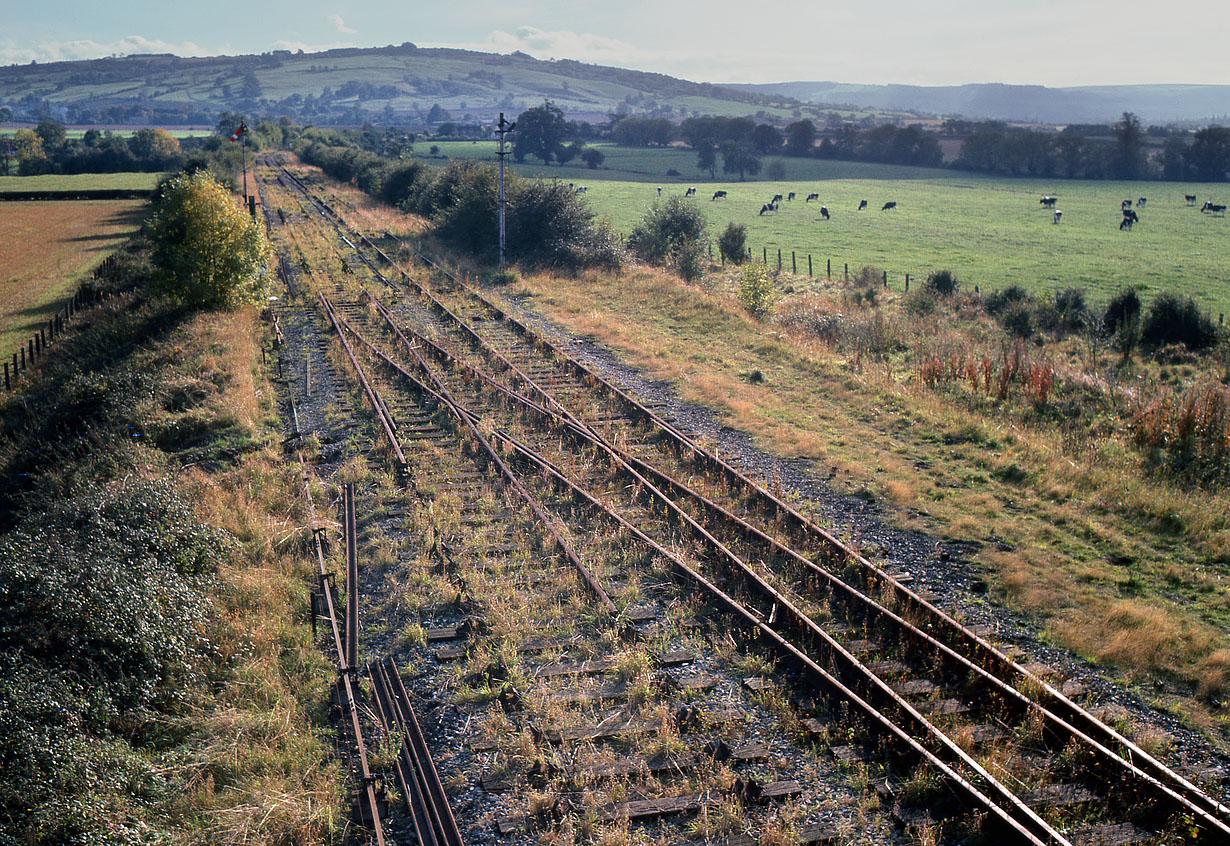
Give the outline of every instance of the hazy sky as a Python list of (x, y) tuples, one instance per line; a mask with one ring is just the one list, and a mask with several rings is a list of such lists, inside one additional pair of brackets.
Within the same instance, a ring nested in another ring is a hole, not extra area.
[(332, 0), (215, 0), (190, 4), (164, 0), (59, 0), (13, 3), (0, 16), (0, 64), (150, 52), (204, 55), (262, 52), (281, 48), (317, 50), (340, 46), (375, 46), (410, 41), (422, 46), (455, 46), (494, 52), (524, 51), (538, 58), (567, 58), (658, 72), (709, 82), (763, 82), (808, 80), (935, 85), (974, 82), (1063, 85), (1151, 83), (1230, 83), (1230, 8), (1224, 0), (1024, 0), (870, 0), (826, 3), (821, 0), (689, 0), (410, 0), (349, 3)]

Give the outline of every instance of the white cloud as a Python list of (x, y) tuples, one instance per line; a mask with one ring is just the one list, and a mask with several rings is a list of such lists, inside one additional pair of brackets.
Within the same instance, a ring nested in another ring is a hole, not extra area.
[(357, 30), (346, 25), (341, 15), (334, 13), (327, 15), (327, 20), (331, 23), (338, 33), (345, 34), (355, 34)]
[(20, 46), (11, 41), (0, 42), (0, 64), (25, 64), (31, 61), (46, 62), (82, 60), (115, 55), (126, 55), (146, 53), (172, 53), (179, 56), (207, 56), (227, 52), (227, 49), (206, 49), (191, 41), (183, 41), (175, 43), (133, 35), (109, 42), (99, 42), (88, 39), (59, 42), (44, 42), (34, 46)]

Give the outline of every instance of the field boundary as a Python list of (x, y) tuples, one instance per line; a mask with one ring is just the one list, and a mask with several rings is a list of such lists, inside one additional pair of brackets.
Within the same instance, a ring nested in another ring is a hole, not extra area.
[(148, 199), (153, 196), (155, 189), (62, 189), (7, 191), (0, 188), (0, 201), (58, 201)]
[[(3, 391), (15, 391), (22, 374), (29, 370), (46, 352), (53, 341), (67, 330), (69, 322), (81, 309), (107, 301), (119, 292), (89, 288), (84, 281), (67, 301), (44, 326), (32, 334), (26, 342), (18, 345), (18, 351), (11, 353), (11, 360), (5, 359), (3, 363)], [(91, 274), (90, 281), (95, 280), (115, 268), (118, 252), (107, 256)]]

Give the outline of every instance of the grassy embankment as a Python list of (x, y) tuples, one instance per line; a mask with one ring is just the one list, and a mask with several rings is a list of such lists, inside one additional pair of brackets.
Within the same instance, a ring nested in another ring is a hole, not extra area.
[[(313, 565), (307, 554), (300, 481), (282, 456), (273, 393), (261, 369), (261, 326), (255, 310), (194, 315), (139, 292), (86, 313), (44, 361), (21, 395), (5, 399), (0, 415), (0, 466), (7, 481), (0, 499), (0, 637), (9, 671), (0, 676), (4, 777), (0, 782), (0, 827), (17, 842), (334, 843), (344, 826), (342, 776), (323, 737), (331, 671), (313, 641), (305, 613)], [(144, 274), (141, 262), (125, 261), (126, 273)]]
[[(1139, 681), (1158, 679), (1165, 689), (1147, 694), (1202, 726), (1226, 732), (1230, 689), (1230, 602), (1226, 601), (1230, 566), (1230, 502), (1223, 485), (1201, 490), (1163, 475), (1130, 445), (1123, 395), (1106, 393), (1115, 381), (1132, 382), (1103, 350), (1095, 375), (1077, 344), (1025, 350), (1026, 364), (1050, 361), (1059, 373), (1049, 398), (1040, 404), (1028, 400), (1026, 387), (1014, 386), (1004, 400), (958, 386), (923, 388), (918, 370), (929, 349), (983, 350), (997, 365), (1002, 333), (969, 302), (956, 311), (917, 316), (905, 308), (900, 294), (881, 295), (878, 307), (854, 304), (848, 286), (793, 280), (797, 290), (763, 323), (739, 307), (731, 279), (698, 289), (657, 271), (634, 269), (615, 279), (594, 274), (574, 279), (527, 276), (520, 292), (570, 330), (596, 338), (655, 378), (671, 380), (682, 398), (712, 408), (730, 425), (753, 434), (760, 447), (783, 456), (807, 458), (842, 491), (885, 503), (885, 520), (974, 545), (973, 565), (990, 582), (993, 601), (1028, 614), (1052, 640)], [(809, 321), (781, 318), (839, 314), (850, 335), (831, 344), (803, 329)], [(1153, 380), (1202, 377), (1190, 366), (1136, 365)], [(867, 349), (877, 333), (892, 351), (879, 361)], [(1086, 420), (1064, 421), (1071, 403), (1088, 404)]]
[[(800, 273), (805, 274), (810, 253), (815, 274), (822, 275), (830, 259), (835, 273), (873, 265), (888, 270), (891, 287), (901, 290), (906, 272), (915, 280), (946, 266), (985, 293), (1015, 284), (1035, 293), (1082, 286), (1093, 299), (1104, 301), (1124, 286), (1139, 285), (1146, 301), (1163, 289), (1192, 295), (1213, 314), (1230, 312), (1229, 248), (1230, 218), (1213, 217), (1185, 204), (1183, 194), (1224, 201), (1230, 194), (1229, 186), (1179, 183), (1006, 179), (942, 170), (782, 157), (785, 179), (740, 182), (697, 174), (693, 152), (675, 149), (633, 149), (597, 144), (607, 157), (601, 169), (520, 164), (513, 170), (528, 176), (555, 177), (587, 187), (586, 197), (593, 212), (610, 219), (618, 232), (628, 233), (657, 197), (658, 184), (666, 195), (697, 186), (697, 205), (707, 217), (714, 236), (733, 221), (747, 226), (747, 245), (759, 259), (766, 249), (775, 267), (778, 249), (788, 270), (795, 250)], [(494, 158), (492, 143), (441, 142), (442, 156)], [(1149, 202), (1139, 210), (1140, 222), (1131, 232), (1118, 231), (1121, 200), (1144, 196)], [(1044, 194), (1058, 195), (1063, 217), (1059, 226), (1037, 200)], [(781, 202), (779, 212), (759, 215), (760, 207), (778, 193), (786, 196), (794, 190), (794, 202)], [(820, 203), (804, 201), (814, 191), (832, 215), (828, 222), (820, 218)], [(729, 192), (726, 200), (710, 200), (718, 188)], [(880, 211), (888, 200), (898, 202), (896, 210)], [(668, 168), (676, 168), (684, 177), (666, 177)], [(862, 199), (870, 201), (868, 210), (856, 211)]]

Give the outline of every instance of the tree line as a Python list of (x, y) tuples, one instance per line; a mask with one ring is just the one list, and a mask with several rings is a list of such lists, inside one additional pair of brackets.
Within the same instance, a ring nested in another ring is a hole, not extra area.
[(63, 124), (45, 119), (34, 129), (18, 129), (11, 138), (0, 138), (0, 175), (33, 175), (51, 173), (159, 172), (178, 168), (183, 162), (179, 141), (162, 128), (142, 128), (128, 136), (95, 129), (88, 129), (80, 139), (69, 138)]
[[(763, 156), (795, 156), (933, 167), (944, 166), (940, 135), (963, 136), (961, 151), (952, 168), (1013, 176), (1094, 179), (1160, 179), (1215, 182), (1230, 180), (1230, 127), (1210, 126), (1192, 133), (1160, 127), (1144, 128), (1136, 115), (1127, 112), (1114, 125), (1073, 125), (1060, 132), (1016, 129), (997, 121), (946, 121), (940, 133), (912, 126), (881, 125), (867, 128), (848, 123), (821, 131), (811, 120), (798, 120), (781, 128), (747, 118), (690, 117), (677, 124), (667, 119), (612, 115), (611, 139), (622, 146), (665, 147), (681, 142), (697, 152), (697, 168), (715, 178), (719, 165), (724, 173), (742, 178), (761, 172)], [(1148, 138), (1165, 139), (1160, 149), (1149, 144)]]

